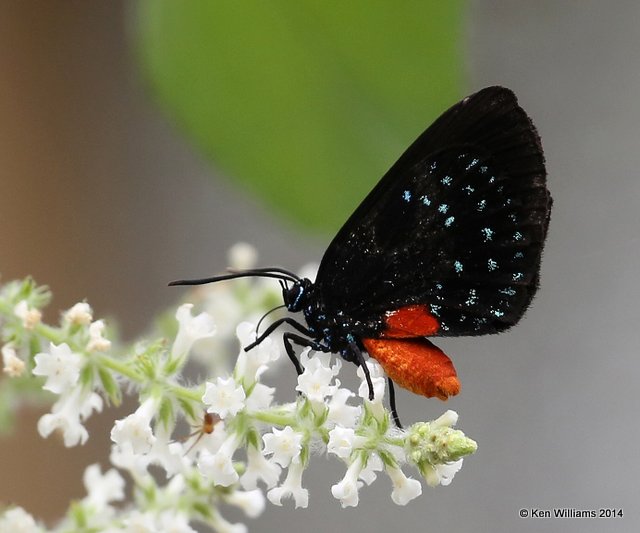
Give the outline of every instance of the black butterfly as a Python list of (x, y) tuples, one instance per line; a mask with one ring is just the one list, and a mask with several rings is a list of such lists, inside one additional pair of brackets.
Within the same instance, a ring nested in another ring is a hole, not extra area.
[(283, 333), (284, 346), (299, 375), (303, 370), (292, 345), (309, 346), (318, 351), (340, 353), (343, 358), (364, 368), (372, 400), (373, 389), (363, 355), (364, 350), (379, 362), (389, 377), (392, 411), (399, 425), (391, 380), (416, 393), (445, 399), (460, 390), (454, 367), (448, 357), (425, 337), (479, 335), (501, 332), (517, 323), (530, 303), (538, 285), (540, 261), (553, 201), (546, 187), (546, 174), (542, 148), (536, 129), (509, 89), (491, 86), (469, 96), (446, 111), (404, 153), (357, 208), (332, 241), (322, 259), (315, 283), (280, 268), (253, 269), (205, 279), (175, 281), (171, 285), (198, 284), (250, 276), (279, 278), (287, 311), (303, 313), (304, 323), (287, 316), (275, 321), (246, 350), (255, 347), (282, 324), (288, 324), (298, 331)]

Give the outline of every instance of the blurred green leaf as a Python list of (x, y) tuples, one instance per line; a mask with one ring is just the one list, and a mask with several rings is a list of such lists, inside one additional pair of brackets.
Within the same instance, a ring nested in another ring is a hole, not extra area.
[(400, 154), (429, 123), (458, 98), (463, 71), (461, 45), (463, 0), (398, 2), (367, 0), (345, 2), (300, 0), (242, 1), (220, 0), (216, 1), (140, 0), (137, 19), (139, 56), (155, 95), (222, 171), (243, 181), (280, 210), (304, 225), (335, 231)]

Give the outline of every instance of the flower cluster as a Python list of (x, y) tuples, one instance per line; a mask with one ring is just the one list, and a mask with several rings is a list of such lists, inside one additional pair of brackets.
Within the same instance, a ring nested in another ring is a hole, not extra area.
[[(42, 438), (58, 431), (67, 447), (84, 444), (90, 436), (84, 424), (94, 412), (104, 409), (105, 403), (118, 404), (124, 391), (136, 393), (140, 405), (129, 415), (114, 422), (110, 435), (112, 469), (103, 474), (97, 465), (89, 466), (85, 473), (86, 498), (74, 502), (55, 530), (146, 531), (192, 531), (196, 521), (220, 531), (246, 531), (245, 525), (229, 523), (220, 512), (228, 505), (238, 507), (249, 517), (258, 517), (268, 503), (281, 506), (289, 498), (297, 508), (309, 506), (309, 494), (302, 479), (314, 455), (330, 454), (345, 463), (345, 475), (329, 489), (343, 507), (358, 505), (361, 488), (370, 484), (384, 471), (392, 483), (391, 501), (402, 506), (422, 494), (422, 483), (404, 473), (411, 466), (430, 485), (447, 485), (461, 466), (463, 457), (475, 451), (476, 443), (454, 428), (458, 416), (450, 410), (435, 421), (416, 424), (404, 431), (394, 426), (383, 403), (386, 382), (380, 366), (372, 360), (368, 364), (375, 395), (371, 402), (363, 373), (359, 370), (362, 384), (357, 394), (342, 386), (338, 378), (343, 361), (335, 356), (304, 350), (300, 356), (304, 372), (300, 375), (290, 403), (274, 403), (274, 389), (263, 382), (266, 370), (282, 359), (281, 344), (271, 337), (246, 353), (243, 348), (256, 338), (255, 324), (242, 321), (234, 330), (241, 346), (233, 367), (209, 378), (205, 383), (186, 386), (181, 375), (191, 355), (214, 346), (209, 342), (230, 326), (204, 311), (194, 315), (193, 304), (183, 304), (175, 311), (176, 328), (166, 328), (164, 338), (141, 340), (130, 347), (121, 347), (103, 321), (94, 319), (92, 308), (83, 301), (64, 313), (57, 327), (43, 324), (41, 310), (49, 299), (49, 292), (28, 280), (6, 284), (0, 291), (0, 327), (4, 373), (0, 386), (15, 386), (11, 392), (17, 396), (42, 389), (54, 398), (50, 411), (37, 422)], [(24, 509), (12, 506), (0, 514), (0, 531), (46, 531)], [(270, 305), (274, 289), (257, 286), (259, 304), (248, 315), (256, 317)], [(122, 472), (128, 475), (134, 500), (125, 504), (125, 479)], [(197, 429), (184, 440), (178, 438), (185, 421)], [(165, 474), (160, 480), (149, 471), (158, 468)], [(236, 251), (245, 262), (250, 259)]]

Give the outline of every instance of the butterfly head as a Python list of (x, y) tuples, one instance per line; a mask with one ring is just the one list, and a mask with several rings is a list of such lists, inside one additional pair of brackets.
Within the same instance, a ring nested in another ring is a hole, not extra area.
[(307, 278), (296, 280), (290, 287), (287, 283), (281, 282), (284, 303), (289, 312), (299, 312), (306, 306), (314, 284)]

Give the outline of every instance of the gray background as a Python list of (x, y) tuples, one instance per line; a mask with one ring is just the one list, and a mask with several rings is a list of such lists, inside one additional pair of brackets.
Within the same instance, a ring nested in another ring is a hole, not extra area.
[[(309, 510), (270, 507), (257, 522), (250, 523), (251, 531), (392, 531), (637, 531), (640, 526), (637, 393), (640, 286), (638, 272), (640, 117), (640, 3), (633, 1), (606, 2), (591, 0), (578, 1), (472, 1), (468, 16), (469, 92), (493, 83), (512, 87), (540, 130), (547, 157), (550, 187), (555, 203), (543, 266), (541, 290), (521, 326), (502, 336), (439, 343), (452, 355), (462, 379), (463, 393), (446, 405), (400, 392), (398, 402), (405, 421), (437, 417), (447, 406), (459, 412), (461, 427), (480, 444), (449, 488), (425, 489), (422, 497), (405, 508), (390, 502), (390, 485), (385, 479), (362, 491), (359, 507), (342, 511), (329, 490), (345, 471), (337, 462), (316, 458), (304, 481), (310, 492)], [(237, 239), (256, 243), (263, 262), (295, 268), (319, 257), (328, 240), (310, 238), (284, 226), (257, 203), (214, 173), (147, 100), (128, 52), (124, 2), (3, 2), (0, 23), (0, 268), (4, 280), (29, 274), (51, 285), (56, 295), (49, 319), (79, 299), (88, 298), (99, 315), (115, 314), (129, 336), (141, 331), (155, 313), (177, 296), (163, 285), (177, 275), (200, 275), (225, 267), (224, 250)], [(58, 442), (40, 440), (34, 427), (39, 413), (23, 409), (15, 437), (0, 439), (0, 501), (15, 501), (39, 516), (55, 517), (70, 496), (81, 497), (80, 471), (109, 447), (94, 434), (90, 446), (66, 451)], [(519, 519), (519, 508), (624, 508), (624, 519)], [(95, 432), (114, 415), (93, 421)], [(282, 386), (289, 386), (292, 376), (283, 371)]]

